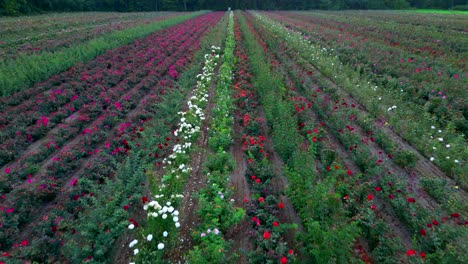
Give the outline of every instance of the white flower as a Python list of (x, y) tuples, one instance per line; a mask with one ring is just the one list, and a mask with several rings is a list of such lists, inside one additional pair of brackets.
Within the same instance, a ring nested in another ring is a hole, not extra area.
[(446, 159), (450, 159), (449, 155), (448, 157), (447, 155)]
[(180, 219), (176, 216), (174, 216), (173, 219), (174, 222), (178, 222), (179, 220)]
[(441, 142), (443, 142), (443, 138), (439, 138), (437, 139)]
[(164, 249), (164, 244), (163, 243), (159, 243), (158, 246), (159, 251), (160, 250)]
[(432, 157), (431, 156), (430, 161), (434, 161), (435, 159), (436, 158)]
[(146, 241), (151, 241), (153, 239), (153, 235), (151, 234), (149, 234), (146, 239), (148, 240)]
[(162, 217), (164, 219), (168, 218), (167, 217), (167, 214), (163, 214)]
[(179, 211), (177, 210), (175, 210), (173, 214), (174, 216), (178, 216), (179, 215)]
[(134, 255), (136, 255), (140, 252), (139, 251), (138, 249), (134, 249)]
[(431, 126), (431, 129), (435, 129), (435, 126)]
[(163, 237), (167, 237), (168, 236), (168, 232), (166, 231), (163, 232)]
[(127, 227), (131, 230), (133, 230), (135, 227), (135, 225), (133, 224), (131, 224)]
[(175, 223), (176, 228), (179, 228), (180, 226), (180, 222), (176, 222), (178, 223)]
[(134, 239), (136, 240), (131, 241), (129, 245), (130, 249), (131, 248), (138, 243), (138, 240)]
[(450, 144), (448, 144), (447, 143), (446, 148), (450, 148)]
[(455, 159), (454, 161), (455, 163), (459, 163), (459, 160)]

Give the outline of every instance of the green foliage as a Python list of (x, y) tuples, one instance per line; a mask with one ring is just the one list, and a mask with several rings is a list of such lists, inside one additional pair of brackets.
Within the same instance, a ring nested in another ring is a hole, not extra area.
[(460, 10), (467, 11), (466, 2), (459, 0), (451, 1), (456, 6), (451, 6), (450, 1), (436, 0), (317, 0), (313, 1), (305, 0), (264, 0), (260, 1), (222, 0), (102, 0), (98, 1), (92, 0), (46, 0), (42, 1), (32, 0), (3, 0), (3, 8), (8, 15), (15, 15), (40, 11), (119, 11), (123, 12), (140, 11), (149, 11), (172, 10), (182, 11), (205, 10), (212, 10), (225, 11), (229, 6), (233, 9), (287, 10), (300, 10), (319, 9), (332, 10), (355, 9), (406, 9), (410, 7), (423, 8), (437, 8), (446, 9), (451, 7), (455, 10)]
[(393, 158), (395, 163), (400, 166), (406, 168), (414, 168), (418, 160), (417, 155), (412, 152), (407, 150), (404, 150), (396, 152)]
[(21, 12), (22, 7), (26, 4), (26, 0), (3, 0), (3, 4), (2, 6), (7, 14), (10, 15), (19, 15)]

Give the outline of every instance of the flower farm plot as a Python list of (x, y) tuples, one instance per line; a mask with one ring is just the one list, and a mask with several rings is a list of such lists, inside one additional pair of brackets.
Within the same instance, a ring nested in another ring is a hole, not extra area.
[(44, 25), (38, 23), (49, 16), (0, 20), (5, 37), (1, 55), (12, 61), (19, 57), (65, 54), (79, 42), (93, 43), (94, 39), (104, 40), (120, 32), (130, 32), (126, 39), (98, 48), (93, 56), (71, 62), (56, 73), (44, 72), (36, 76), (21, 73), (26, 83), (17, 82), (0, 101), (0, 263), (403, 263), (468, 263), (467, 161), (468, 157), (466, 110), (468, 75), (466, 68), (466, 16), (425, 15), (402, 12), (250, 12), (155, 13), (127, 14), (106, 13), (93, 20), (87, 19), (90, 14), (55, 15)]

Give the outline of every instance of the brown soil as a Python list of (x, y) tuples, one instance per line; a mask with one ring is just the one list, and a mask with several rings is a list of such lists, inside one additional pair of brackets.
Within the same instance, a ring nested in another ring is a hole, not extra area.
[[(234, 189), (233, 197), (235, 206), (243, 208), (247, 211), (250, 208), (247, 208), (248, 203), (244, 203), (244, 198), (250, 199), (251, 192), (245, 177), (247, 166), (242, 148), (242, 141), (239, 135), (241, 135), (241, 128), (239, 122), (234, 122), (234, 130), (233, 134), (235, 135), (232, 149), (232, 153), (235, 163), (235, 168), (230, 177), (229, 182), (230, 186)], [(235, 226), (227, 232), (226, 237), (227, 239), (232, 240), (231, 252), (234, 254), (238, 254), (239, 258), (236, 258), (237, 263), (245, 264), (248, 263), (248, 257), (244, 254), (254, 249), (250, 239), (254, 236), (254, 231), (247, 216), (241, 223)]]
[[(203, 167), (208, 151), (209, 126), (212, 115), (212, 109), (215, 104), (214, 98), (216, 91), (216, 83), (214, 80), (209, 89), (208, 103), (205, 110), (205, 119), (202, 123), (200, 135), (196, 143), (196, 149), (191, 156), (191, 165), (192, 171), (188, 179), (183, 192), (184, 196), (179, 210), (180, 214), (180, 228), (178, 234), (179, 242), (177, 248), (171, 249), (167, 254), (171, 262), (175, 263), (184, 262), (184, 256), (192, 249), (193, 245), (192, 233), (196, 227), (201, 223), (197, 213), (198, 207), (198, 200), (196, 196), (198, 191), (206, 186), (206, 177), (202, 174)], [(217, 76), (218, 69), (214, 71)]]

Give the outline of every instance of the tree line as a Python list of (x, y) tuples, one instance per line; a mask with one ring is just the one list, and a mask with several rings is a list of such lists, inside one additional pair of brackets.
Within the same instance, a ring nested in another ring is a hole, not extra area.
[(115, 11), (122, 12), (145, 11), (180, 11), (209, 10), (226, 10), (229, 6), (233, 9), (281, 10), (304, 10), (315, 9), (334, 10), (357, 9), (404, 9), (413, 7), (416, 8), (427, 8), (450, 9), (457, 5), (468, 5), (468, 0), (0, 0), (0, 14), (14, 15), (58, 11)]

